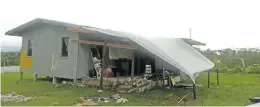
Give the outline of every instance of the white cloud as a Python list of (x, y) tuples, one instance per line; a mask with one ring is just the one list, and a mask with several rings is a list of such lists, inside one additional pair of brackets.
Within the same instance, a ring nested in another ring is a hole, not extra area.
[[(260, 9), (258, 1), (234, 0), (220, 0), (216, 1), (202, 0), (183, 0), (179, 1), (167, 0), (109, 0), (55, 0), (46, 0), (42, 1), (28, 0), (4, 0), (6, 1), (1, 1), (4, 5), (0, 7), (0, 10), (2, 14), (0, 18), (5, 24), (0, 23), (0, 33), (2, 34), (9, 29), (38, 17), (86, 25), (128, 31), (141, 34), (147, 37), (189, 37), (189, 28), (192, 27), (192, 38), (207, 43), (207, 47), (217, 49), (215, 48), (238, 47), (254, 47), (259, 46), (260, 35), (259, 31), (260, 27), (260, 17), (258, 14)], [(8, 39), (10, 37), (3, 37), (5, 41), (16, 42), (16, 40)]]

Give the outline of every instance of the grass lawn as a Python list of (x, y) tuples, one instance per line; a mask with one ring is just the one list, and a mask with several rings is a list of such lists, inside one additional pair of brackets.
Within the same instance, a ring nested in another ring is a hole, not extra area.
[[(145, 92), (143, 95), (139, 94), (118, 94), (122, 97), (127, 98), (130, 102), (123, 104), (119, 104), (107, 103), (101, 105), (129, 105), (133, 106), (144, 105), (151, 106), (167, 105), (171, 106), (178, 105), (184, 105), (176, 103), (182, 98), (181, 97), (188, 93), (186, 105), (195, 106), (207, 105), (211, 105), (218, 106), (216, 105), (235, 106), (243, 106), (248, 103), (248, 98), (258, 96), (260, 96), (260, 74), (250, 74), (246, 75), (242, 74), (228, 74), (220, 73), (220, 84), (218, 87), (216, 84), (216, 73), (211, 73), (211, 89), (207, 88), (207, 73), (202, 73), (197, 80), (197, 84), (201, 84), (205, 87), (201, 88), (197, 88), (197, 99), (193, 101), (192, 89), (156, 89)], [(97, 92), (97, 89), (93, 88), (86, 88), (74, 87), (69, 85), (65, 85), (61, 87), (57, 88), (52, 84), (48, 82), (39, 81), (33, 82), (32, 78), (32, 74), (24, 73), (24, 79), (19, 82), (19, 73), (2, 73), (1, 76), (1, 94), (5, 94), (13, 92), (26, 96), (31, 97), (36, 97), (36, 99), (25, 102), (19, 103), (10, 102), (6, 103), (2, 103), (2, 105), (6, 106), (8, 105), (17, 106), (21, 105), (26, 106), (32, 105), (36, 106), (53, 105), (59, 105), (68, 106), (77, 104), (80, 100), (79, 101), (79, 97), (92, 96), (107, 96), (115, 94), (110, 92), (105, 91), (101, 94)], [(174, 95), (173, 99), (168, 99), (165, 97)]]

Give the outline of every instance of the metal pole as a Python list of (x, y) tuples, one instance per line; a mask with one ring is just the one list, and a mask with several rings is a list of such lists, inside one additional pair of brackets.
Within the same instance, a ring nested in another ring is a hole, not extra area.
[(135, 57), (133, 55), (132, 61), (131, 74), (131, 87), (133, 87), (133, 83), (134, 73), (134, 61)]
[(208, 88), (210, 88), (210, 72), (208, 70)]
[(196, 98), (196, 87), (194, 82), (193, 84), (193, 96), (195, 100)]
[(219, 71), (217, 67), (217, 85), (219, 85)]

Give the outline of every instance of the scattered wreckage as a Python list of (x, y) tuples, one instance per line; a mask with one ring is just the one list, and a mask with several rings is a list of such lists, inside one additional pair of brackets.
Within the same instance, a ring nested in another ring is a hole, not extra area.
[[(130, 79), (124, 80), (126, 81), (122, 81), (104, 80), (103, 83), (103, 88), (106, 90), (114, 91), (119, 92), (125, 93), (136, 92), (143, 92), (145, 90), (152, 89), (157, 84), (154, 81), (146, 79), (146, 78), (135, 77), (133, 82), (133, 86), (131, 85), (132, 81)], [(87, 79), (87, 80), (76, 82), (78, 83), (72, 84), (79, 87), (92, 87), (99, 88), (100, 84), (100, 80), (98, 79)], [(64, 81), (63, 83), (65, 83)], [(71, 84), (73, 83), (69, 83)]]
[[(151, 77), (154, 75), (147, 76), (145, 77), (139, 76), (135, 76), (132, 80), (131, 77), (123, 77), (119, 79), (120, 78), (104, 78), (103, 83), (103, 89), (115, 92), (125, 93), (138, 92), (143, 92), (146, 90), (153, 89), (151, 88), (158, 87), (169, 87), (167, 88), (173, 87), (171, 88), (176, 87), (176, 88), (183, 87), (190, 88), (191, 84), (182, 84), (181, 81), (181, 77), (177, 75), (173, 74), (169, 73), (171, 72), (167, 72), (163, 75), (166, 75), (164, 79), (161, 77), (159, 78), (155, 77)], [(62, 84), (71, 84), (75, 86), (82, 87), (90, 87), (99, 88), (100, 86), (100, 79), (96, 78), (85, 78), (75, 83), (62, 81)], [(156, 75), (158, 76), (158, 74), (153, 74)]]
[(80, 97), (81, 101), (82, 102), (77, 104), (78, 106), (89, 105), (96, 105), (104, 103), (121, 103), (123, 104), (129, 102), (126, 98), (123, 98), (118, 95), (120, 94), (117, 94), (113, 95), (109, 97)]
[(14, 92), (10, 94), (1, 94), (1, 102), (25, 102), (32, 99), (31, 97), (27, 97), (20, 95), (19, 95)]

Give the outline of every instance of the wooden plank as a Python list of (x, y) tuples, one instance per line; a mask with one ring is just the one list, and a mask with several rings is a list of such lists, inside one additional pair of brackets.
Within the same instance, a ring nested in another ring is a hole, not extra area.
[(75, 32), (88, 33), (96, 33), (96, 31), (92, 30), (83, 29), (77, 28), (68, 28), (66, 29), (70, 32)]
[(128, 93), (130, 93), (138, 89), (145, 87), (151, 83), (148, 82), (146, 83), (141, 85), (135, 88), (133, 88), (129, 90), (128, 89)]
[[(107, 46), (112, 47), (120, 48), (131, 49), (136, 49), (138, 48), (132, 45), (129, 45), (117, 43), (107, 43)], [(89, 41), (85, 40), (71, 40), (71, 42), (79, 43), (88, 44), (95, 45), (99, 45), (103, 46), (104, 44), (104, 42)]]

